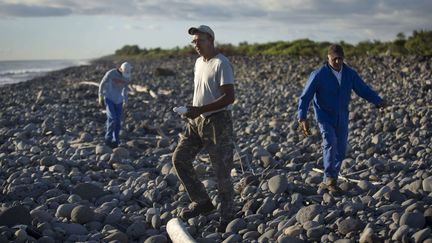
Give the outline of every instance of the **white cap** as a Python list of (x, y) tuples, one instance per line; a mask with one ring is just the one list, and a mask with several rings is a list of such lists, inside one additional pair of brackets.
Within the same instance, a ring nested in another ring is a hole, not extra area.
[(131, 72), (132, 66), (127, 62), (125, 62), (121, 64), (120, 69), (122, 73), (122, 76), (126, 78), (130, 78), (131, 74)]
[(192, 35), (196, 34), (196, 32), (206, 33), (210, 35), (213, 39), (213, 40), (215, 39), (215, 35), (212, 29), (208, 26), (204, 25), (201, 25), (197, 27), (193, 27), (189, 28), (188, 32), (191, 36)]

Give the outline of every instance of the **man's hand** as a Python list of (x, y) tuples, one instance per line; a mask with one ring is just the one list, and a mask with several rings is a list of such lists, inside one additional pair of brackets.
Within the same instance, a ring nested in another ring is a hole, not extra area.
[(298, 123), (299, 121), (299, 126), (302, 131), (302, 132), (306, 137), (311, 135), (311, 133), (309, 129), (309, 126), (307, 120), (303, 119), (305, 120), (299, 120)]
[(380, 103), (377, 104), (377, 108), (379, 108), (382, 112), (387, 106), (388, 108), (388, 104), (387, 101), (383, 99)]
[(183, 115), (187, 117), (187, 118), (194, 119), (200, 115), (202, 114), (200, 107), (192, 106), (187, 106), (188, 111)]
[(104, 107), (105, 105), (104, 99), (103, 96), (99, 96), (98, 99), (98, 101), (99, 105)]

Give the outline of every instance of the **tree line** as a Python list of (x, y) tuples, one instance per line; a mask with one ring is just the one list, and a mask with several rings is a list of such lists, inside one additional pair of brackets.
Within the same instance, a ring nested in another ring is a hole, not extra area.
[[(346, 56), (363, 56), (367, 55), (378, 56), (386, 55), (391, 56), (403, 56), (407, 55), (432, 56), (432, 31), (424, 30), (414, 30), (412, 35), (407, 37), (402, 33), (397, 34), (395, 40), (384, 42), (376, 40), (372, 41), (362, 41), (354, 45), (342, 41), (338, 43), (343, 46)], [(257, 43), (251, 44), (247, 42), (242, 42), (237, 45), (216, 43), (216, 47), (223, 53), (228, 56), (235, 55), (281, 55), (304, 56), (325, 56), (327, 52), (327, 48), (331, 43), (326, 41), (322, 42), (317, 42), (307, 39), (299, 39), (292, 41), (279, 41), (264, 43)], [(155, 48), (149, 49), (141, 49), (136, 45), (126, 45), (115, 51), (115, 56), (124, 57), (141, 57), (158, 56), (181, 55), (195, 55), (196, 53), (192, 46), (178, 47), (170, 49)]]

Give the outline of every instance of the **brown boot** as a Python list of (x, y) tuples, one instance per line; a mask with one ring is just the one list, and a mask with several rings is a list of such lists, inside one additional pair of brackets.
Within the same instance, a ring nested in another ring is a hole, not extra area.
[(215, 209), (214, 205), (210, 202), (212, 201), (207, 201), (207, 202), (200, 204), (199, 204), (195, 202), (191, 203), (191, 205), (187, 208), (181, 211), (180, 217), (184, 220), (186, 220), (195, 217), (199, 215), (207, 215)]
[(337, 179), (333, 177), (327, 177), (325, 181), (320, 184), (320, 189), (328, 190), (328, 191), (336, 193), (340, 193), (342, 191), (340, 187), (337, 184)]
[(342, 190), (337, 184), (337, 179), (332, 177), (329, 177), (328, 188), (329, 191), (335, 193), (341, 193), (342, 191)]

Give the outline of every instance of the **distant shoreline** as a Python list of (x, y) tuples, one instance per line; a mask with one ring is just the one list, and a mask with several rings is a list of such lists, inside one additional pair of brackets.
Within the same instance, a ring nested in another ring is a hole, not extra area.
[(89, 65), (92, 60), (81, 59), (77, 60), (61, 59), (55, 59), (51, 60), (4, 60), (0, 61), (0, 86), (16, 83), (25, 82), (33, 79), (39, 77), (46, 75), (50, 72), (59, 70), (70, 67), (76, 66)]

